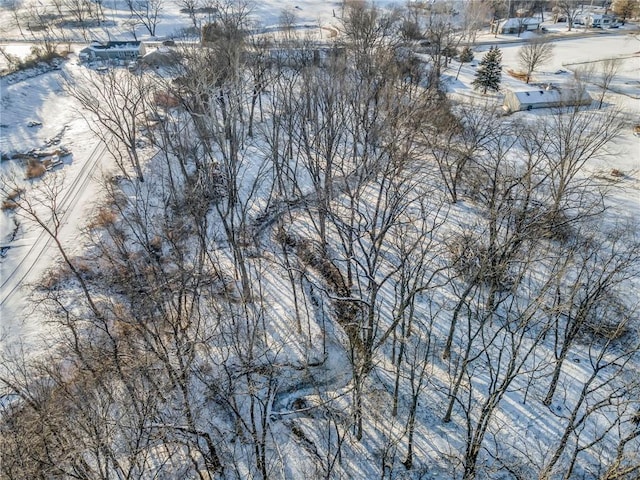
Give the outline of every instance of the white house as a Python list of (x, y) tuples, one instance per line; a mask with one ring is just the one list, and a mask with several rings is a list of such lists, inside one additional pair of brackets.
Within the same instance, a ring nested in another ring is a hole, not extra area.
[(505, 34), (514, 34), (521, 33), (525, 31), (534, 31), (539, 29), (540, 25), (540, 20), (529, 17), (523, 18), (511, 18), (502, 20), (492, 26), (492, 33)]
[(134, 60), (141, 56), (145, 53), (144, 45), (138, 41), (111, 41), (103, 43), (95, 42), (80, 51), (79, 54), (80, 59), (84, 61), (101, 60)]
[(588, 13), (584, 18), (584, 22), (586, 27), (593, 28), (614, 28), (618, 27), (618, 23), (615, 17), (610, 15), (593, 13)]
[(531, 89), (516, 91), (510, 90), (505, 94), (503, 108), (511, 112), (527, 110), (531, 110), (535, 108), (544, 108), (564, 106), (585, 105), (590, 105), (592, 101), (591, 97), (584, 89), (564, 88), (561, 90), (553, 88), (551, 89)]

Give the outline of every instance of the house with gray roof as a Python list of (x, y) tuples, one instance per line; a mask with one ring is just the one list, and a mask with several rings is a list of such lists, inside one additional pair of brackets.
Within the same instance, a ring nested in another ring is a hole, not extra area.
[(560, 88), (532, 89), (530, 88), (525, 90), (510, 90), (506, 92), (504, 99), (503, 108), (511, 112), (544, 108), (583, 105), (590, 105), (592, 102), (592, 98), (584, 89), (570, 88)]
[(517, 34), (526, 31), (534, 31), (539, 29), (541, 23), (539, 19), (528, 17), (524, 17), (522, 18), (511, 18), (499, 20), (497, 23), (493, 23), (491, 27), (491, 33), (506, 34)]
[(83, 61), (106, 60), (135, 60), (139, 57), (144, 55), (145, 51), (143, 43), (139, 41), (110, 41), (105, 43), (94, 42), (90, 45), (79, 52), (79, 58)]

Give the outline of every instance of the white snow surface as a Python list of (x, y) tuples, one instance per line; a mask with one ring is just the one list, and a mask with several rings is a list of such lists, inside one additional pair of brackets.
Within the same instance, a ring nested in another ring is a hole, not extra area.
[[(54, 177), (63, 184), (62, 203), (65, 218), (59, 239), (72, 255), (83, 251), (83, 238), (80, 232), (97, 200), (97, 183), (103, 171), (109, 169), (110, 160), (80, 114), (79, 107), (64, 91), (62, 84), (62, 72), (73, 78), (75, 69), (82, 68), (68, 61), (62, 70), (53, 70), (25, 80), (16, 80), (11, 76), (0, 80), (1, 104), (0, 150), (5, 156), (36, 150), (52, 151), (63, 146), (72, 153), (62, 157), (63, 165), (45, 174), (49, 182)], [(59, 260), (56, 248), (40, 228), (29, 220), (8, 211), (0, 212), (0, 246), (11, 247), (0, 261), (0, 277), (2, 284), (0, 291), (0, 350), (20, 338), (34, 348), (47, 332), (46, 323), (33, 314), (26, 303), (31, 285), (35, 284), (46, 271)], [(2, 161), (0, 173), (4, 176), (14, 174), (17, 182), (28, 191), (37, 188), (39, 180), (26, 180), (24, 166), (21, 160)], [(29, 127), (30, 121), (40, 123)]]
[[(63, 177), (68, 192), (74, 192), (60, 240), (74, 254), (82, 254), (84, 242), (81, 231), (97, 198), (97, 179), (108, 164), (107, 158), (76, 109), (77, 105), (64, 93), (60, 85), (60, 72), (52, 71), (29, 79), (10, 83), (4, 79), (0, 81), (1, 104), (0, 151), (7, 153), (40, 148), (51, 138), (60, 134), (60, 143), (73, 152), (60, 170), (45, 174)], [(588, 165), (589, 169), (606, 175), (615, 169), (625, 173), (609, 201), (616, 213), (637, 225), (640, 219), (640, 137), (634, 135), (632, 127), (640, 122), (640, 42), (637, 35), (620, 34), (556, 41), (553, 60), (534, 75), (532, 82), (540, 85), (571, 82), (571, 70), (582, 64), (614, 57), (623, 58), (623, 65), (605, 100), (605, 108), (620, 106), (628, 115), (628, 126), (615, 144), (616, 154)], [(15, 239), (11, 239), (14, 227), (12, 216), (4, 212), (0, 216), (0, 246), (10, 246), (7, 256), (0, 260), (0, 278), (3, 284), (16, 268), (26, 268), (21, 290), (7, 292), (5, 286), (0, 291), (0, 352), (20, 340), (40, 349), (48, 327), (28, 305), (28, 285), (37, 281), (45, 270), (56, 263), (57, 256), (51, 244), (41, 245), (35, 252), (30, 249), (38, 243), (39, 230), (34, 226), (22, 221)], [(438, 417), (443, 413), (442, 394), (436, 389), (451, 381), (445, 362), (431, 364), (432, 390), (425, 393), (418, 408), (419, 423), (416, 433), (416, 455), (425, 459), (426, 467), (438, 472), (440, 460), (463, 449), (462, 419), (458, 416), (450, 424), (442, 424)], [(557, 439), (567, 408), (561, 400), (553, 405), (553, 412), (533, 401), (523, 405), (520, 400), (524, 377), (506, 396), (495, 435), (511, 435), (509, 428), (527, 432), (527, 452), (538, 461), (542, 461), (549, 445)], [(293, 301), (284, 281), (284, 269), (274, 261), (278, 252), (272, 252), (263, 265), (255, 265), (255, 273), (262, 275), (265, 287), (265, 304), (270, 306), (267, 317), (270, 345), (283, 349), (276, 361), (295, 364), (304, 360), (300, 340), (294, 340)], [(287, 420), (273, 422), (272, 429), (284, 459), (288, 478), (304, 477), (304, 456), (309, 454), (288, 434), (290, 417), (296, 419), (298, 428), (317, 444), (327, 441), (318, 425), (326, 421), (289, 413), (292, 401), (305, 395), (315, 401), (313, 388), (295, 390), (297, 378), (290, 370), (285, 370), (291, 377), (280, 378), (283, 392), (274, 405), (274, 413)], [(316, 382), (324, 377), (329, 388), (325, 396), (336, 396), (334, 409), (348, 408), (348, 359), (343, 352), (344, 335), (337, 324), (324, 325), (328, 335), (327, 363), (317, 372)], [(255, 14), (265, 26), (277, 25), (282, 9), (293, 8), (298, 23), (334, 24), (333, 10), (340, 8), (341, 2), (304, 1), (290, 2), (272, 0), (255, 5)], [(376, 417), (377, 405), (388, 404), (393, 367), (381, 359), (375, 379), (380, 385), (365, 407), (371, 412), (367, 426), (371, 433), (386, 429), (400, 434), (404, 425), (395, 425), (396, 419)], [(500, 104), (501, 94), (482, 96), (471, 89), (475, 66), (488, 45), (474, 49), (474, 62), (462, 66), (459, 80), (454, 80), (458, 65), (455, 61), (444, 73), (448, 90), (453, 98), (476, 101), (490, 99)], [(349, 443), (342, 455), (358, 460), (347, 462), (344, 473), (351, 478), (370, 478), (375, 472), (373, 455), (386, 445), (374, 434), (361, 443)], [(581, 379), (588, 375), (588, 351), (577, 350), (566, 364), (560, 386), (567, 394), (566, 405), (575, 401), (576, 392), (571, 389), (571, 378)], [(188, 21), (174, 3), (168, 3), (157, 37), (171, 36), (181, 22), (188, 26)], [(473, 224), (476, 210), (461, 201), (449, 212), (455, 223), (450, 227), (453, 234)], [(322, 331), (317, 321), (309, 320), (310, 329), (307, 339), (313, 346), (311, 352), (314, 362), (322, 358)], [(518, 69), (518, 44), (501, 45), (504, 69)], [(503, 88), (522, 88), (524, 84), (504, 73)], [(517, 112), (516, 117), (545, 118), (549, 111)], [(4, 161), (1, 166), (3, 173), (17, 169), (16, 161)], [(432, 305), (425, 300), (418, 307), (426, 318)], [(481, 388), (487, 377), (481, 370), (473, 380)], [(65, 64), (64, 70), (69, 76), (79, 67), (70, 61)], [(436, 325), (423, 325), (446, 333), (446, 320)], [(638, 279), (628, 287), (630, 296), (637, 295)], [(540, 397), (544, 386), (532, 391), (532, 398)], [(591, 84), (588, 89), (597, 97), (599, 88)], [(41, 126), (28, 127), (29, 121), (42, 122)], [(30, 190), (35, 182), (24, 181), (25, 187)], [(309, 227), (302, 222), (296, 228), (302, 230)], [(378, 2), (386, 7), (394, 2)], [(89, 163), (90, 171), (82, 169)], [(443, 304), (452, 299), (442, 298)]]

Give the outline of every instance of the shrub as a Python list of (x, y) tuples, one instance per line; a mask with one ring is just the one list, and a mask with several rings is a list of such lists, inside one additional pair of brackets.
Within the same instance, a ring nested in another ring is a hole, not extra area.
[(51, 291), (58, 288), (71, 278), (71, 271), (65, 263), (50, 269), (46, 272), (37, 285), (39, 289), (46, 291)]
[(32, 179), (42, 177), (46, 171), (45, 166), (38, 159), (32, 158), (27, 160), (27, 164), (26, 177), (28, 179)]
[(116, 214), (109, 208), (101, 207), (96, 214), (87, 226), (91, 230), (99, 228), (105, 228), (115, 223), (116, 219)]
[(11, 210), (16, 209), (17, 205), (16, 201), (25, 190), (21, 188), (16, 188), (9, 193), (5, 199), (2, 204), (2, 210)]
[(418, 23), (412, 20), (405, 20), (402, 25), (401, 30), (402, 34), (406, 40), (418, 40), (423, 38), (422, 32)]

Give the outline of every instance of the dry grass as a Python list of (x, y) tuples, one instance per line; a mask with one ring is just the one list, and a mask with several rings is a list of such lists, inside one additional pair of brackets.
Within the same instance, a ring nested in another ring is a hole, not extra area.
[(4, 211), (11, 210), (15, 209), (18, 205), (17, 205), (16, 201), (25, 190), (21, 188), (16, 188), (9, 193), (3, 202), (1, 208)]
[(329, 32), (329, 38), (336, 38), (338, 35), (338, 30), (332, 27), (324, 27), (324, 26), (320, 28)]
[(101, 228), (105, 228), (115, 223), (117, 216), (111, 209), (102, 206), (88, 224), (87, 227), (91, 230)]
[(598, 338), (610, 341), (619, 340), (626, 336), (630, 331), (625, 322), (616, 323), (615, 320), (607, 320), (597, 319), (599, 320), (590, 321), (585, 324), (581, 333), (584, 335), (587, 342), (595, 337)]
[(48, 291), (54, 290), (63, 284), (71, 278), (71, 272), (67, 265), (62, 264), (58, 267), (50, 269), (47, 271), (38, 284), (38, 287), (43, 290)]
[(609, 171), (600, 171), (595, 174), (594, 178), (601, 180), (608, 183), (613, 184), (618, 183), (624, 180), (626, 176), (621, 170), (617, 169), (613, 169)]
[(526, 82), (527, 76), (525, 72), (516, 71), (508, 68), (507, 73), (514, 78), (515, 78), (524, 82)]
[(4, 200), (2, 203), (1, 207), (2, 211), (9, 211), (14, 210), (18, 206), (16, 202), (11, 200)]
[(46, 167), (43, 163), (36, 159), (31, 158), (27, 160), (26, 177), (28, 179), (32, 179), (42, 177), (46, 171)]

